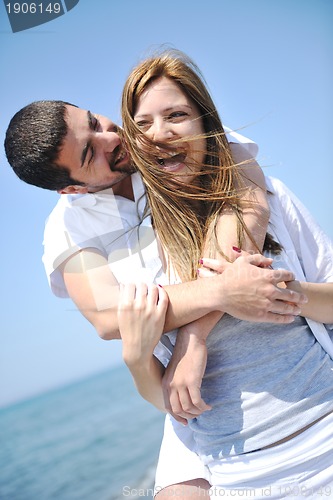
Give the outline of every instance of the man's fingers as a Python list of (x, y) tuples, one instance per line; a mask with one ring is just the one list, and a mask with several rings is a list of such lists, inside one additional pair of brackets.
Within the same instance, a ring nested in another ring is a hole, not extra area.
[[(264, 256), (260, 254), (249, 254), (246, 252), (241, 252), (237, 260), (241, 257), (249, 263), (257, 267), (268, 267), (272, 264), (273, 260)], [(227, 261), (222, 259), (218, 259), (202, 258), (199, 263), (205, 268), (210, 269), (219, 273), (221, 273), (227, 268), (232, 265)]]
[(202, 278), (205, 278), (213, 276), (217, 273), (208, 268), (202, 267), (203, 268), (198, 268), (198, 276)]
[(227, 267), (231, 265), (230, 263), (225, 260), (220, 260), (208, 258), (204, 258), (200, 259), (200, 261), (201, 266), (204, 268), (210, 269), (219, 273), (222, 273)]
[(275, 284), (276, 283), (287, 282), (295, 280), (295, 276), (294, 273), (288, 270), (284, 269), (275, 269), (271, 272), (273, 272), (273, 276)]
[(257, 254), (253, 254), (251, 255), (249, 254), (243, 257), (245, 259), (251, 264), (257, 267), (268, 267), (272, 265), (273, 259), (263, 256), (265, 255)]
[[(286, 307), (287, 309), (286, 312), (291, 312), (293, 315), (292, 311), (288, 309), (287, 305), (293, 306), (301, 304), (304, 304), (308, 302), (306, 295), (297, 292), (284, 288), (276, 287), (276, 292), (275, 292), (277, 300), (282, 302)], [(295, 314), (300, 314), (300, 309), (299, 311)], [(281, 311), (276, 311), (279, 312)]]
[(282, 314), (270, 312), (267, 312), (261, 320), (263, 322), (278, 324), (288, 324), (292, 323), (295, 319), (295, 315), (286, 314)]
[(305, 295), (294, 292), (290, 290), (277, 287), (274, 294), (276, 299), (271, 301), (270, 310), (266, 312), (262, 321), (269, 322), (271, 321), (275, 323), (290, 323), (294, 321), (295, 317), (301, 314), (301, 309), (300, 305), (306, 303), (307, 299)]

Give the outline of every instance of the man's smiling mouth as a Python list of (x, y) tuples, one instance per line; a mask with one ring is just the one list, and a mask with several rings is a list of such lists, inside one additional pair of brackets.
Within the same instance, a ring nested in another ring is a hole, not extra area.
[(115, 159), (114, 164), (115, 164), (122, 161), (127, 155), (127, 151), (124, 149), (122, 149), (119, 154)]
[[(134, 169), (130, 169), (128, 160), (129, 158), (127, 150), (121, 145), (120, 145), (114, 150), (113, 154), (113, 158), (112, 158), (109, 163), (110, 169), (112, 172), (132, 171)], [(126, 160), (128, 161), (123, 161)]]

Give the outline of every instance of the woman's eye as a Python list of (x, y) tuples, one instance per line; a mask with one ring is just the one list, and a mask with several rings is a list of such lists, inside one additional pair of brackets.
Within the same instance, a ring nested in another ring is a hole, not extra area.
[(136, 122), (136, 124), (140, 129), (147, 128), (149, 126), (149, 122), (145, 121), (138, 121), (140, 122)]
[(181, 111), (176, 111), (172, 113), (171, 112), (168, 118), (171, 119), (183, 118), (184, 117), (189, 115), (185, 112)]

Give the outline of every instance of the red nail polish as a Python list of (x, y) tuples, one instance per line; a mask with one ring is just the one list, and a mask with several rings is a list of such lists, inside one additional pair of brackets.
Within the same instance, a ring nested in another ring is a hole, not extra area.
[(232, 248), (235, 252), (240, 253), (241, 253), (241, 249), (237, 248), (239, 247), (233, 246)]
[(202, 265), (203, 265), (203, 259), (199, 259), (199, 264)]
[(163, 286), (159, 284), (158, 283), (158, 287), (163, 288)]

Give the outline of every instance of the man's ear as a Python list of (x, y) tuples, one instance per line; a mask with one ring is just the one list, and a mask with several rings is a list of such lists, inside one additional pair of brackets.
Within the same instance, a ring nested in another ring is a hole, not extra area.
[(85, 194), (88, 192), (88, 188), (86, 186), (74, 185), (70, 185), (58, 191), (57, 190), (58, 194)]

